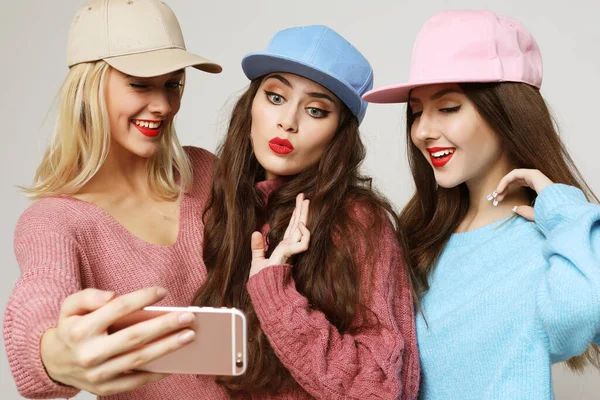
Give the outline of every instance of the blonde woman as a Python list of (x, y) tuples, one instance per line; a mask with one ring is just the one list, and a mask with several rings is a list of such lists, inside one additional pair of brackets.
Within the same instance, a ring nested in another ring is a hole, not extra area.
[(45, 154), (32, 186), (25, 191), (35, 201), (21, 216), (15, 231), (14, 247), (21, 274), (6, 308), (4, 322), (4, 339), (10, 366), (20, 393), (27, 398), (72, 397), (81, 389), (103, 396), (129, 391), (118, 398), (167, 399), (197, 398), (202, 385), (192, 376), (180, 375), (134, 390), (165, 377), (158, 374), (130, 371), (140, 365), (193, 341), (193, 331), (185, 329), (194, 317), (187, 313), (171, 313), (110, 335), (106, 331), (108, 326), (124, 315), (151, 304), (190, 305), (203, 277), (196, 266), (202, 262), (201, 252), (203, 227), (200, 216), (210, 187), (212, 155), (202, 149), (181, 148), (171, 122), (179, 110), (186, 68), (190, 66), (212, 73), (221, 72), (220, 66), (186, 51), (179, 25), (174, 14), (163, 2), (154, 0), (92, 0), (77, 12), (69, 33), (68, 54), (69, 71), (60, 93), (60, 105), (54, 137)]

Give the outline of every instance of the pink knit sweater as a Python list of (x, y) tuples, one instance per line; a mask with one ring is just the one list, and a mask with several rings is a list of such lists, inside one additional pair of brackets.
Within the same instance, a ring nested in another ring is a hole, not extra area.
[[(194, 182), (192, 190), (181, 199), (180, 224), (176, 243), (171, 246), (152, 245), (132, 235), (98, 206), (70, 198), (44, 198), (33, 203), (20, 218), (15, 232), (14, 247), (21, 274), (7, 305), (4, 318), (4, 339), (11, 370), (21, 395), (31, 398), (68, 398), (78, 393), (77, 389), (55, 383), (47, 376), (40, 358), (39, 343), (44, 332), (56, 324), (61, 304), (68, 295), (89, 287), (114, 291), (119, 295), (150, 286), (164, 286), (170, 294), (157, 305), (187, 306), (192, 303), (195, 292), (205, 281), (206, 271), (202, 258), (203, 224), (200, 217), (209, 195), (213, 156), (207, 151), (196, 148), (186, 148), (193, 164)], [(377, 264), (363, 267), (373, 268), (378, 290), (368, 307), (377, 314), (381, 325), (377, 331), (367, 331), (355, 336), (339, 334), (320, 312), (311, 310), (306, 299), (295, 290), (289, 264), (271, 267), (250, 278), (247, 286), (264, 331), (278, 355), (301, 386), (289, 392), (278, 394), (275, 399), (340, 398), (395, 398), (412, 399), (417, 395), (419, 372), (412, 307), (403, 275), (398, 286), (387, 285), (389, 275), (401, 271), (397, 248), (391, 237), (383, 237), (381, 258)], [(230, 399), (228, 393), (209, 376), (172, 375), (165, 379), (133, 391), (112, 396), (106, 399), (182, 400), (193, 399)]]

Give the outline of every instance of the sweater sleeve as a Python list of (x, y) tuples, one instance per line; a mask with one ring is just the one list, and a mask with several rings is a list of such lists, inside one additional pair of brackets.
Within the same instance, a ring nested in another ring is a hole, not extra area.
[(40, 347), (41, 338), (47, 329), (56, 326), (61, 305), (67, 296), (81, 289), (79, 274), (79, 264), (80, 254), (79, 247), (75, 241), (57, 233), (45, 231), (30, 233), (23, 233), (18, 230), (15, 234), (14, 247), (16, 258), (21, 270), (21, 274), (8, 301), (4, 316), (3, 335), (10, 368), (20, 394), (28, 398), (66, 398), (73, 397), (80, 391), (76, 388), (62, 385), (51, 380), (48, 376), (41, 360)]
[(416, 399), (419, 381), (419, 368), (412, 297), (402, 267), (401, 254), (392, 232), (388, 226), (381, 240), (377, 255), (371, 263), (360, 266), (363, 275), (372, 272), (371, 291), (364, 296), (366, 308), (377, 316), (377, 323), (373, 326), (364, 327), (356, 333), (340, 333), (327, 319), (323, 313), (310, 307), (308, 300), (296, 290), (291, 265), (280, 265), (267, 268), (252, 277), (247, 286), (262, 329), (279, 358), (299, 384), (311, 395), (320, 399)]
[(537, 198), (534, 211), (536, 225), (547, 238), (542, 254), (547, 262), (547, 271), (537, 291), (537, 311), (549, 340), (550, 353), (552, 362), (559, 362), (583, 353), (590, 344), (597, 342), (600, 334), (600, 206), (588, 202), (582, 192), (574, 187), (554, 183), (543, 189)]

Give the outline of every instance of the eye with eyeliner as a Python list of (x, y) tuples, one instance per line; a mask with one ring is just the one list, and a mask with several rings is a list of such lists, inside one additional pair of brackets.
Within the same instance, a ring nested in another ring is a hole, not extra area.
[(177, 81), (173, 82), (167, 82), (165, 86), (169, 89), (177, 90), (184, 86), (183, 85), (181, 82)]
[[(312, 117), (315, 118), (323, 118), (327, 117), (330, 113), (330, 111), (325, 110), (315, 107), (307, 107), (306, 109), (308, 114)], [(314, 114), (312, 113), (315, 112)]]
[[(268, 100), (273, 104), (278, 105), (283, 104), (283, 103), (285, 99), (283, 96), (277, 93), (268, 91), (265, 90), (265, 93)], [(278, 103), (275, 99), (277, 98), (281, 99)]]
[(415, 119), (421, 116), (423, 112), (423, 111), (412, 112), (412, 109), (411, 112), (410, 117), (413, 119)]
[(455, 113), (459, 111), (461, 107), (461, 105), (457, 105), (459, 106), (447, 107), (441, 108), (438, 110), (444, 113)]
[(146, 84), (132, 82), (132, 83), (129, 84), (129, 86), (135, 89), (146, 89), (150, 86)]

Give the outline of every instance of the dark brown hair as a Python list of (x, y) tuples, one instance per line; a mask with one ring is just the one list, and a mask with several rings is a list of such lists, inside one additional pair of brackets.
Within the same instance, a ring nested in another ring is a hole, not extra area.
[[(290, 374), (278, 359), (261, 329), (246, 288), (251, 262), (250, 242), (251, 234), (267, 222), (271, 229), (267, 237), (269, 250), (267, 257), (282, 239), (295, 205), (296, 194), (303, 193), (310, 201), (310, 214), (307, 226), (311, 233), (310, 249), (294, 258), (293, 278), (298, 292), (307, 298), (311, 308), (322, 312), (340, 332), (353, 332), (366, 324), (357, 321), (373, 322), (364, 306), (364, 288), (370, 277), (360, 275), (359, 267), (364, 261), (359, 253), (370, 257), (376, 252), (378, 239), (385, 224), (389, 224), (388, 216), (398, 222), (390, 203), (372, 189), (371, 179), (360, 174), (359, 168), (365, 156), (365, 149), (361, 141), (356, 117), (344, 106), (337, 131), (318, 163), (296, 175), (284, 178), (284, 183), (271, 193), (266, 204), (254, 185), (265, 178), (265, 172), (254, 155), (250, 140), (252, 103), (262, 81), (259, 77), (253, 81), (234, 107), (226, 138), (218, 150), (210, 201), (204, 214), (204, 260), (208, 273), (207, 280), (197, 293), (194, 305), (235, 307), (244, 311), (248, 319), (249, 336), (247, 373), (239, 377), (222, 377), (217, 379), (231, 391), (241, 391), (259, 394), (271, 394), (297, 385)], [(360, 207), (360, 218), (357, 218), (356, 207)]]
[[(461, 89), (475, 106), (478, 112), (501, 139), (510, 163), (515, 167), (537, 169), (554, 182), (568, 184), (582, 189), (590, 201), (599, 202), (578, 171), (560, 138), (549, 110), (538, 89), (523, 83), (504, 82), (500, 83), (468, 83), (460, 84)], [(407, 145), (409, 162), (416, 188), (416, 192), (400, 214), (400, 227), (404, 232), (409, 249), (408, 255), (417, 295), (422, 296), (429, 288), (428, 280), (439, 257), (448, 240), (465, 216), (469, 207), (469, 194), (465, 183), (450, 189), (437, 187), (433, 171), (420, 151), (412, 142), (410, 135), (413, 120), (411, 108), (407, 105)], [(567, 363), (571, 369), (581, 371), (585, 365), (586, 359), (600, 368), (598, 346), (593, 345), (581, 356), (571, 358)], [(527, 189), (528, 198), (533, 202), (536, 197), (535, 191)]]

